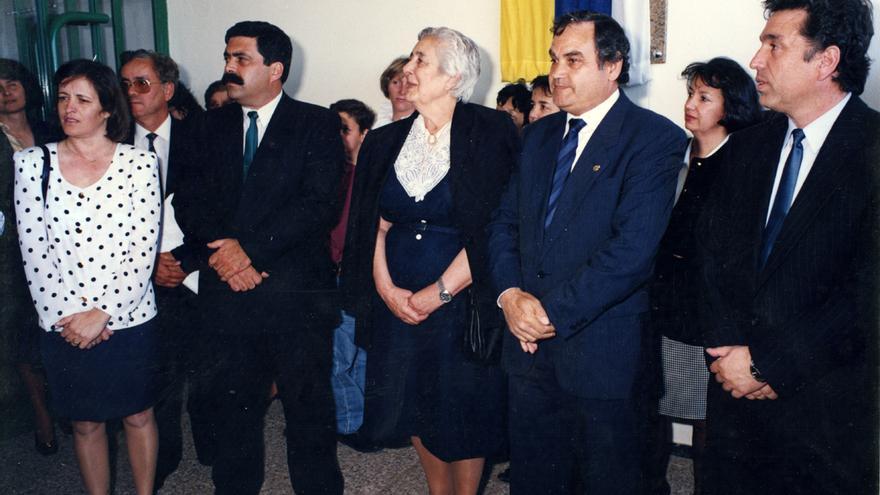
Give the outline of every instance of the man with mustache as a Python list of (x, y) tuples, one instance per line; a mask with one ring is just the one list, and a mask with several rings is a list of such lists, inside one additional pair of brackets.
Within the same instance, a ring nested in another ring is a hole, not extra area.
[(232, 26), (226, 33), (224, 84), (234, 102), (204, 114), (198, 127), (200, 156), (205, 166), (199, 169), (199, 197), (192, 217), (185, 220), (200, 247), (200, 300), (202, 319), (214, 347), (213, 397), (217, 420), (217, 449), (212, 475), (217, 494), (258, 494), (264, 474), (263, 426), (270, 384), (276, 381), (285, 413), (288, 468), (293, 489), (300, 494), (342, 494), (343, 481), (336, 457), (336, 436), (333, 397), (330, 382), (333, 329), (338, 325), (335, 272), (327, 240), (340, 215), (339, 188), (345, 163), (338, 115), (330, 110), (291, 99), (281, 90), (290, 70), (292, 43), (280, 28), (266, 22), (244, 21)]
[[(195, 306), (198, 280), (196, 247), (180, 228), (179, 219), (186, 199), (196, 185), (187, 183), (187, 175), (198, 162), (190, 155), (195, 140), (187, 126), (170, 115), (168, 102), (173, 96), (180, 72), (175, 61), (166, 55), (146, 50), (123, 52), (121, 59), (120, 79), (127, 96), (134, 122), (126, 142), (143, 150), (155, 153), (159, 159), (161, 184), (164, 197), (162, 227), (159, 247), (160, 253), (154, 276), (158, 314), (163, 372), (163, 392), (154, 408), (159, 434), (159, 444), (155, 488), (160, 489), (166, 477), (176, 470), (182, 455), (181, 412), (186, 371), (190, 364), (194, 364), (193, 353), (200, 335)], [(189, 396), (190, 415), (197, 453), (202, 460), (208, 457), (205, 415), (199, 413), (199, 397), (193, 388)]]
[(764, 0), (767, 22), (760, 36), (760, 46), (750, 64), (755, 71), (761, 105), (780, 113), (766, 122), (730, 136), (717, 184), (724, 184), (710, 198), (696, 231), (702, 265), (705, 345), (715, 378), (709, 386), (707, 410), (706, 491), (713, 494), (812, 494), (821, 493), (874, 494), (878, 493), (877, 396), (878, 168), (880, 164), (880, 116), (858, 97), (864, 88), (870, 63), (866, 54), (873, 32), (870, 0)]

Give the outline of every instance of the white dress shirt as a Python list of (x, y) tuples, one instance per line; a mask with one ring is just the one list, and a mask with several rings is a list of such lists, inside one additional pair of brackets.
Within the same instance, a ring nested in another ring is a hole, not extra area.
[[(261, 142), (265, 133), (267, 127), (281, 99), (283, 92), (279, 92), (277, 96), (262, 107), (258, 109), (242, 106), (243, 120), (243, 135), (245, 137), (251, 122), (248, 116), (248, 112), (256, 110), (257, 114), (258, 142), (257, 140), (258, 147)], [(242, 153), (246, 144), (246, 139), (243, 139), (243, 144)]]
[[(851, 97), (851, 93), (847, 93), (845, 97), (833, 107), (802, 129), (806, 138), (802, 141), (803, 155), (792, 199), (793, 204), (811, 169), (822, 146), (836, 120)], [(783, 147), (781, 151), (772, 192), (765, 219), (765, 226), (769, 218), (781, 179), (785, 163), (793, 145), (792, 131), (798, 126), (789, 117), (789, 123)]]
[[(184, 235), (177, 221), (172, 202), (174, 194), (172, 193), (164, 198), (163, 204), (161, 238), (159, 244), (159, 252), (168, 252), (182, 245), (184, 241)], [(157, 154), (161, 171), (162, 191), (167, 191), (168, 160), (170, 151), (171, 130), (172, 118), (170, 113), (160, 126), (154, 132), (157, 136), (154, 140), (153, 144)], [(151, 132), (136, 122), (133, 142), (136, 149), (149, 150), (149, 140), (146, 135)], [(182, 284), (193, 292), (198, 294), (198, 270), (187, 275)]]
[(579, 115), (567, 114), (563, 137), (568, 133), (570, 120), (574, 118), (582, 119), (587, 124), (582, 127), (578, 133), (578, 145), (576, 151), (575, 158), (570, 169), (573, 170), (587, 144), (605, 116), (614, 104), (619, 98), (619, 90), (615, 90), (608, 98), (598, 105), (584, 113)]

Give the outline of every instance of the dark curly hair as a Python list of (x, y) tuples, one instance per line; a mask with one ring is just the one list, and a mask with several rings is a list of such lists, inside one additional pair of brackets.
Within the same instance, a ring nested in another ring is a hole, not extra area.
[(41, 112), (44, 102), (42, 91), (38, 80), (25, 66), (16, 60), (0, 58), (0, 79), (18, 81), (23, 87), (25, 94), (25, 112), (28, 122), (32, 127), (41, 120)]
[(531, 92), (526, 85), (524, 80), (521, 79), (515, 83), (506, 85), (497, 93), (496, 102), (499, 106), (504, 105), (508, 100), (512, 100), (513, 107), (518, 111), (523, 114), (525, 121), (528, 122), (528, 115), (531, 109)]
[(686, 78), (689, 92), (693, 90), (694, 81), (698, 79), (705, 84), (721, 91), (724, 101), (723, 105), (724, 115), (718, 123), (724, 127), (730, 133), (734, 132), (757, 123), (761, 117), (761, 108), (757, 91), (753, 80), (745, 70), (737, 63), (729, 58), (717, 57), (705, 62), (697, 62), (689, 64), (680, 74)]
[(559, 36), (569, 25), (590, 22), (594, 24), (594, 40), (600, 68), (607, 62), (613, 62), (622, 61), (621, 70), (617, 80), (618, 84), (623, 85), (629, 81), (630, 53), (630, 44), (622, 27), (611, 17), (604, 14), (584, 10), (568, 13), (555, 18), (551, 31), (554, 36)]
[(105, 65), (98, 62), (85, 59), (76, 59), (63, 64), (56, 72), (53, 79), (56, 89), (68, 81), (82, 77), (91, 83), (96, 92), (103, 111), (109, 114), (107, 121), (106, 136), (116, 142), (123, 142), (128, 134), (131, 120), (128, 104), (114, 71)]
[(858, 95), (863, 92), (871, 61), (867, 54), (868, 48), (873, 35), (872, 10), (870, 0), (764, 0), (765, 15), (768, 17), (779, 11), (788, 10), (805, 10), (807, 17), (799, 33), (812, 43), (812, 49), (804, 53), (804, 59), (809, 60), (819, 51), (836, 45), (840, 51), (840, 59), (834, 79), (842, 90)]

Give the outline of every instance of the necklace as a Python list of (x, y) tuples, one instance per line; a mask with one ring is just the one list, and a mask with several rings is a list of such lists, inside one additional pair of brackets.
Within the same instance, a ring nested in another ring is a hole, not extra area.
[(69, 141), (64, 141), (65, 144), (68, 150), (86, 161), (87, 163), (91, 164), (97, 161), (102, 158), (103, 152), (99, 152), (98, 156), (94, 158), (89, 158), (71, 145)]

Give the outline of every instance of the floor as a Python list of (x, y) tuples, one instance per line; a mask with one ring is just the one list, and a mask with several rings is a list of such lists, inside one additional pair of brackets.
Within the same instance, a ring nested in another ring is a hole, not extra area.
[[(72, 438), (59, 433), (60, 449), (56, 456), (42, 457), (34, 451), (32, 433), (21, 434), (0, 443), (0, 493), (7, 494), (50, 495), (76, 495), (85, 493), (82, 488), (72, 446)], [(340, 465), (345, 478), (347, 494), (427, 494), (424, 476), (412, 447), (367, 454), (359, 453), (340, 444), (338, 454)], [(280, 404), (277, 400), (269, 410), (266, 423), (266, 478), (261, 494), (292, 494), (287, 471), (282, 432), (284, 425)], [(168, 478), (161, 492), (162, 495), (199, 495), (213, 493), (209, 469), (197, 463), (188, 429), (189, 425), (185, 416), (185, 443), (184, 458), (178, 470)], [(692, 493), (691, 460), (673, 456), (668, 473), (673, 495), (683, 495)], [(133, 494), (131, 477), (123, 447), (119, 457), (116, 495)], [(495, 477), (506, 465), (496, 465), (483, 493), (489, 495), (509, 493), (508, 486)]]

